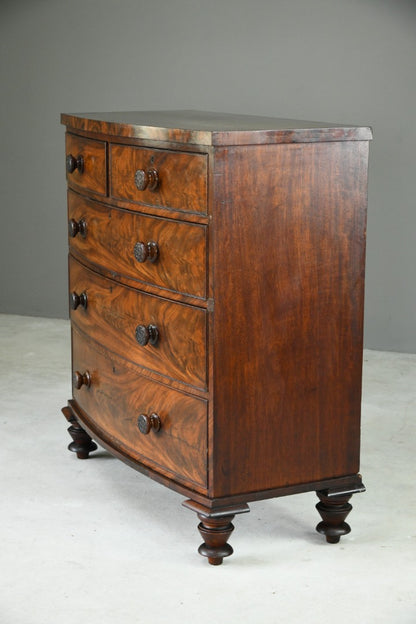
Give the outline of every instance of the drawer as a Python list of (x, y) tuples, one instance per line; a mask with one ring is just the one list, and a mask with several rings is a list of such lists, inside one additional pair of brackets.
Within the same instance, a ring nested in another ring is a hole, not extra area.
[(102, 141), (88, 139), (75, 135), (67, 133), (66, 138), (67, 180), (69, 185), (74, 185), (81, 188), (90, 190), (101, 195), (107, 195), (106, 143)]
[[(110, 166), (111, 194), (114, 198), (147, 204), (153, 206), (168, 207), (196, 213), (206, 213), (207, 207), (207, 156), (203, 154), (192, 154), (167, 150), (160, 150), (112, 144), (110, 148)], [(139, 189), (147, 184), (143, 191)], [(149, 172), (157, 172), (151, 176)], [(155, 189), (151, 188), (154, 183)]]
[[(102, 205), (85, 199), (69, 190), (68, 197), (68, 213), (70, 225), (83, 220), (86, 225), (83, 235), (77, 234), (70, 239), (70, 246), (91, 262), (121, 275), (166, 289), (202, 298), (206, 297), (206, 226), (158, 218), (149, 217)], [(156, 250), (156, 259), (145, 255)]]
[(71, 320), (75, 323), (87, 334), (112, 351), (139, 365), (166, 376), (202, 389), (206, 389), (206, 313), (203, 309), (171, 301), (134, 290), (97, 274), (70, 257), (69, 261), (71, 301), (74, 300), (75, 309), (71, 309)]
[[(75, 399), (101, 434), (112, 446), (126, 452), (131, 457), (159, 471), (173, 473), (178, 480), (186, 480), (205, 487), (207, 480), (207, 402), (176, 391), (141, 376), (118, 357), (95, 345), (73, 329), (73, 370), (75, 379), (77, 370), (82, 375), (89, 372), (90, 386), (82, 385), (78, 390), (74, 383), (73, 394)], [(158, 431), (153, 428), (147, 433), (142, 433), (137, 425), (140, 414), (142, 431), (147, 431), (143, 426), (153, 422), (161, 425)], [(158, 415), (159, 420), (149, 418), (152, 414)]]

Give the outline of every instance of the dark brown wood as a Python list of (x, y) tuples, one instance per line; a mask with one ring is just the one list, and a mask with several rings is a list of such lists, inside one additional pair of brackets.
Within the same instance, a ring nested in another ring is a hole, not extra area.
[(198, 529), (204, 541), (198, 549), (199, 554), (208, 558), (208, 562), (212, 565), (221, 565), (224, 557), (230, 556), (233, 552), (232, 548), (227, 542), (234, 528), (232, 521), (235, 515), (248, 512), (249, 508), (247, 504), (217, 508), (206, 508), (192, 500), (185, 500), (182, 505), (196, 512), (200, 521)]
[(137, 261), (141, 263), (148, 261), (152, 263), (156, 262), (159, 256), (159, 250), (158, 245), (155, 241), (150, 241), (146, 243), (138, 241), (134, 246), (134, 256)]
[(82, 292), (79, 294), (74, 291), (70, 293), (70, 306), (72, 310), (75, 310), (80, 306), (85, 309), (87, 308), (88, 302), (87, 292)]
[[(258, 501), (271, 498), (287, 496), (313, 491), (320, 491), (326, 489), (339, 492), (348, 491), (349, 494), (366, 491), (362, 484), (360, 475), (330, 479), (318, 482), (311, 482), (263, 491), (250, 492), (240, 495), (218, 498), (209, 497), (207, 493), (185, 485), (180, 480), (172, 479), (172, 475), (166, 476), (159, 467), (155, 469), (143, 463), (142, 458), (136, 459), (114, 439), (103, 431), (97, 428), (95, 424), (75, 400), (71, 399), (64, 409), (68, 409), (87, 432), (101, 446), (133, 469), (182, 495), (192, 498), (192, 502), (210, 510), (220, 508), (242, 506), (251, 501)], [(103, 352), (102, 346), (96, 345), (98, 351)]]
[(67, 157), (76, 154), (75, 160), (76, 165), (70, 172), (67, 165), (67, 179), (70, 186), (74, 185), (81, 188), (90, 190), (101, 195), (107, 194), (106, 153), (106, 146), (105, 142), (91, 139), (86, 139), (73, 134), (67, 133), (66, 138), (66, 149)]
[[(227, 543), (234, 515), (248, 510), (247, 501), (316, 490), (321, 502), (316, 506), (323, 519), (317, 528), (332, 543), (348, 531), (349, 496), (364, 489), (359, 471), (360, 417), (366, 197), (369, 128), (206, 113), (164, 113), (136, 113), (61, 117), (68, 128), (68, 211), (70, 242), (70, 280), (74, 383), (73, 398), (66, 408), (83, 431), (132, 467), (190, 498), (185, 504), (197, 512), (204, 542), (199, 551), (215, 566), (233, 551)], [(78, 169), (78, 155), (84, 159), (83, 174)]]
[(322, 522), (317, 525), (316, 530), (320, 533), (325, 535), (327, 543), (338, 543), (343, 535), (350, 533), (351, 529), (349, 525), (344, 521), (352, 509), (352, 505), (348, 502), (352, 494), (339, 494), (334, 496), (330, 496), (328, 490), (317, 492), (320, 502), (315, 506), (322, 518)]
[[(368, 144), (361, 142), (340, 142), (221, 149), (216, 152), (214, 179), (216, 184), (213, 226), (213, 243), (215, 319), (212, 339), (215, 395), (214, 399), (215, 427), (213, 445), (223, 462), (213, 465), (212, 493), (221, 496), (358, 473), (359, 464), (364, 266), (366, 219), (366, 170)], [(240, 210), (244, 200), (251, 210)], [(231, 248), (236, 261), (228, 262)], [(258, 173), (255, 179), (250, 175), (253, 169)]]
[(87, 370), (81, 373), (78, 371), (74, 371), (73, 376), (73, 384), (76, 389), (80, 389), (83, 385), (89, 388), (91, 384), (91, 376), (88, 370)]
[(87, 459), (90, 453), (97, 449), (97, 446), (88, 434), (81, 426), (76, 419), (72, 410), (65, 406), (62, 410), (64, 415), (70, 424), (68, 432), (74, 441), (68, 445), (68, 450), (77, 454), (78, 459)]
[[(186, 211), (201, 213), (207, 213), (207, 159), (205, 155), (135, 147), (112, 144), (110, 150), (111, 171), (110, 172), (112, 197), (158, 206), (169, 206)], [(157, 185), (150, 186), (142, 184), (140, 190), (137, 185), (137, 171), (151, 171), (157, 169)]]
[(152, 413), (150, 416), (146, 414), (142, 414), (139, 416), (137, 424), (140, 432), (145, 435), (149, 434), (152, 429), (155, 433), (156, 432), (160, 431), (161, 427), (161, 420), (158, 414)]
[(159, 183), (159, 175), (156, 169), (150, 168), (146, 170), (139, 169), (135, 172), (134, 181), (135, 179), (135, 184), (138, 190), (141, 191), (145, 190), (147, 188), (152, 191), (156, 190)]
[(82, 155), (75, 157), (71, 154), (67, 154), (66, 161), (66, 167), (67, 173), (72, 173), (76, 170), (81, 174), (83, 173), (84, 169), (84, 160)]
[(77, 221), (75, 219), (71, 218), (68, 223), (68, 233), (71, 238), (75, 238), (79, 233), (83, 239), (86, 237), (87, 230), (87, 226), (86, 222), (84, 218), (82, 218)]
[(62, 123), (77, 130), (113, 136), (194, 145), (234, 145), (332, 141), (368, 140), (372, 138), (370, 127), (360, 127), (349, 125), (342, 126), (333, 123), (264, 117), (251, 115), (229, 114), (190, 110), (174, 111), (147, 111), (74, 114), (61, 114)]
[(159, 339), (159, 331), (156, 325), (147, 325), (149, 326), (142, 325), (138, 325), (135, 330), (136, 340), (140, 346), (145, 346), (148, 344), (152, 345), (156, 345)]
[(224, 557), (230, 556), (233, 552), (232, 547), (227, 542), (234, 528), (232, 521), (235, 515), (230, 515), (218, 518), (212, 518), (198, 514), (198, 518), (202, 521), (198, 524), (198, 529), (204, 541), (198, 548), (199, 554), (208, 558), (208, 562), (212, 565), (221, 565)]
[[(68, 217), (77, 223), (88, 221), (88, 236), (84, 238), (78, 236), (70, 241), (71, 251), (75, 251), (84, 258), (86, 262), (102, 267), (108, 267), (116, 274), (129, 277), (143, 284), (152, 284), (169, 291), (178, 291), (202, 298), (206, 297), (206, 227), (177, 221), (146, 216), (104, 206), (96, 202), (90, 201), (70, 191), (68, 197)], [(157, 262), (139, 262), (135, 254), (135, 246), (140, 238), (149, 241), (154, 241), (158, 247)]]

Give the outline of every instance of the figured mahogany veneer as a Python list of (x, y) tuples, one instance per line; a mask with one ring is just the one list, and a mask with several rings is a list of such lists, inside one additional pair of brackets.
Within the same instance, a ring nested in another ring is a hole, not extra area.
[[(82, 409), (93, 417), (93, 425), (100, 437), (107, 439), (114, 445), (125, 450), (130, 456), (193, 488), (206, 493), (207, 477), (207, 401), (178, 392), (138, 374), (134, 367), (116, 355), (100, 348), (74, 327), (73, 336), (73, 367), (76, 372), (88, 370), (90, 377), (90, 386), (73, 387), (74, 398)], [(150, 431), (148, 435), (144, 435), (139, 431), (138, 420), (141, 414), (149, 415), (156, 412), (161, 420), (160, 431)]]
[[(206, 310), (174, 302), (137, 291), (105, 278), (85, 267), (71, 257), (69, 263), (70, 292), (85, 292), (88, 300), (88, 307), (71, 310), (71, 320), (83, 331), (108, 348), (140, 366), (153, 370), (162, 375), (202, 389), (206, 389)], [(155, 344), (149, 343), (143, 346), (138, 342), (136, 335), (137, 327), (157, 326), (158, 338)]]
[[(90, 190), (104, 196), (107, 192), (106, 142), (88, 139), (67, 133), (66, 138), (67, 170), (67, 179), (70, 186), (80, 187), (86, 190)], [(72, 156), (75, 160), (79, 158), (82, 165), (72, 170), (68, 168), (68, 156)]]
[[(125, 146), (112, 144), (110, 149), (111, 167), (110, 173), (111, 185), (111, 193), (114, 198), (123, 199), (158, 206), (168, 206), (187, 211), (205, 213), (207, 209), (207, 155), (185, 153)], [(136, 182), (135, 175), (137, 171), (147, 172), (149, 169), (157, 171), (157, 184), (154, 190), (147, 188), (139, 190)]]
[[(111, 268), (112, 274), (122, 279), (126, 277), (145, 284), (155, 285), (159, 288), (183, 293), (204, 299), (206, 295), (206, 226), (181, 222), (176, 220), (151, 217), (118, 209), (88, 200), (70, 190), (68, 194), (68, 219), (77, 223), (84, 219), (88, 231), (85, 236), (79, 235), (70, 239), (71, 252), (102, 269)], [(135, 246), (139, 243), (146, 243), (154, 241), (159, 249), (155, 262), (138, 260), (135, 253)], [(88, 214), (88, 224), (85, 218)]]
[(197, 513), (203, 542), (198, 551), (216, 566), (233, 552), (228, 540), (235, 515), (247, 512), (249, 501), (315, 490), (318, 494), (319, 530), (332, 544), (351, 531), (345, 520), (351, 509), (349, 498), (364, 489), (359, 471), (362, 346), (369, 128), (194, 111), (62, 115), (67, 130), (66, 155), (68, 187), (69, 291), (72, 338), (73, 397), (62, 411), (70, 424), (71, 449), (83, 460), (95, 449), (95, 441), (134, 468), (186, 496), (184, 505)]

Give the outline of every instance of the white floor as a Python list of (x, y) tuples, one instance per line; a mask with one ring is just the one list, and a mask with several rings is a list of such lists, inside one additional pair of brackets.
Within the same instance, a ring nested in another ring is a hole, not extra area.
[(70, 441), (60, 409), (70, 396), (70, 362), (69, 323), (59, 320), (0, 315), (0, 415), (1, 421), (0, 572), (0, 624), (130, 623), (163, 624), (178, 622), (205, 624), (219, 623), (374, 624), (414, 624), (416, 620), (416, 501), (415, 489), (416, 391), (416, 355), (365, 351), (363, 413), (362, 471), (367, 493), (352, 497), (353, 510), (348, 518), (353, 532), (337, 545), (329, 545), (313, 530), (319, 518), (314, 508), (316, 496), (312, 493), (250, 504), (251, 513), (234, 518), (236, 529), (230, 540), (236, 552), (219, 567), (210, 566), (195, 551), (200, 542), (195, 514), (180, 506), (182, 497), (140, 475), (101, 450), (86, 462), (65, 450)]

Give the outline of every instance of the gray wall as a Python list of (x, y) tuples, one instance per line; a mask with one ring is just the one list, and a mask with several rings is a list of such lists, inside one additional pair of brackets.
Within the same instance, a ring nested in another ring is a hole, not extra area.
[(416, 82), (416, 1), (395, 0), (151, 0), (0, 0), (1, 225), (0, 258), (1, 265), (0, 312), (61, 317), (67, 316), (65, 184), (64, 167), (64, 128), (58, 124), (60, 112), (178, 108), (193, 108), (370, 125), (376, 130), (371, 148), (366, 299), (366, 346), (370, 348), (416, 352), (415, 312), (416, 308), (416, 214), (415, 210)]

